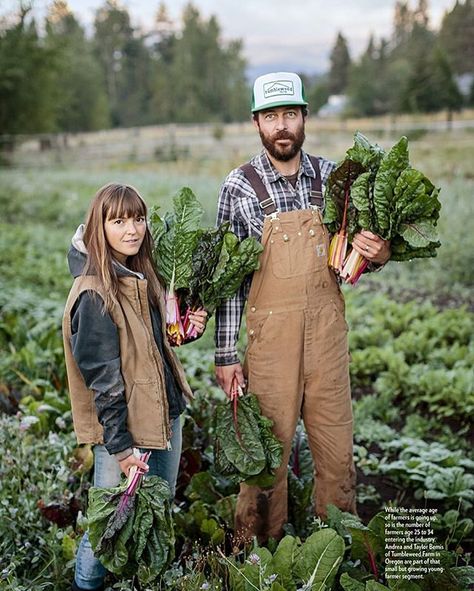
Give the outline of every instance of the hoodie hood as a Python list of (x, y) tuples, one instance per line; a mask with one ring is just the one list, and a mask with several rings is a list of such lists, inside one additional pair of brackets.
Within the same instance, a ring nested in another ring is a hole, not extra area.
[[(75, 278), (83, 274), (83, 271), (86, 264), (88, 252), (83, 240), (85, 225), (81, 224), (77, 229), (71, 240), (71, 245), (69, 249), (67, 257), (69, 269), (72, 276)], [(118, 276), (133, 276), (143, 280), (145, 278), (141, 273), (133, 271), (129, 269), (117, 260), (113, 259), (113, 264)]]

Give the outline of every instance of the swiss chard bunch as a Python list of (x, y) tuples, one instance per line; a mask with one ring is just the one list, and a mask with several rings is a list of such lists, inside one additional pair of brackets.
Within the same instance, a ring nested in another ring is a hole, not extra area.
[(326, 189), (326, 206), (324, 222), (334, 236), (330, 246), (329, 263), (346, 282), (356, 283), (369, 262), (354, 250), (346, 257), (347, 245), (351, 243), (354, 234), (363, 229), (368, 230), (391, 242), (391, 260), (402, 261), (416, 258), (436, 256), (436, 250), (439, 246), (436, 227), (439, 216), (440, 204), (438, 197), (439, 191), (424, 174), (409, 165), (408, 140), (404, 136), (387, 152), (357, 132), (354, 138), (354, 144), (346, 153), (346, 157), (330, 175)]
[(88, 523), (90, 540), (95, 555), (107, 569), (117, 575), (128, 576), (138, 575), (139, 580), (144, 584), (151, 582), (168, 566), (174, 555), (174, 532), (170, 509), (170, 490), (166, 481), (157, 476), (148, 477), (141, 482), (142, 474), (138, 469), (130, 480), (121, 486), (114, 488), (91, 487), (89, 494)]
[(173, 199), (174, 211), (160, 218), (157, 207), (151, 208), (150, 225), (154, 243), (154, 255), (159, 271), (167, 286), (167, 331), (170, 342), (176, 346), (196, 337), (195, 329), (189, 321), (189, 313), (203, 307), (212, 314), (220, 304), (234, 295), (247, 275), (257, 269), (262, 246), (255, 238), (248, 238), (241, 241), (229, 230), (229, 224), (225, 223), (217, 228), (208, 229), (201, 227), (203, 208), (191, 189), (183, 188)]
[(244, 481), (248, 484), (264, 487), (269, 486), (274, 482), (275, 471), (280, 467), (282, 461), (283, 447), (272, 431), (273, 422), (261, 414), (259, 404), (256, 396), (250, 393), (240, 397), (235, 392), (231, 401), (220, 402), (216, 407), (214, 424), (215, 438), (214, 456), (215, 460), (215, 467), (218, 473), (235, 483)]

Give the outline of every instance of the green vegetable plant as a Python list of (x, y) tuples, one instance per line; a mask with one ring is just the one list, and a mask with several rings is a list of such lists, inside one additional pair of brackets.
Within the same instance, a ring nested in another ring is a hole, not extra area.
[(200, 226), (204, 209), (190, 188), (182, 188), (173, 199), (174, 210), (161, 218), (156, 207), (151, 208), (150, 223), (154, 244), (154, 255), (158, 269), (166, 285), (167, 334), (171, 343), (176, 346), (198, 337), (194, 327), (189, 321), (189, 312), (204, 307), (210, 314), (221, 303), (234, 295), (247, 275), (258, 267), (258, 260), (263, 247), (256, 239), (251, 237), (240, 241), (229, 229), (229, 224), (225, 223), (215, 229), (205, 229)]
[[(90, 541), (96, 556), (107, 569), (115, 574), (129, 577), (137, 574), (140, 581), (146, 584), (156, 579), (166, 568), (172, 560), (174, 551), (174, 533), (170, 508), (170, 492), (167, 482), (157, 476), (150, 476), (142, 481), (143, 471), (137, 470), (126, 483), (113, 489), (92, 487), (89, 492), (88, 524)], [(149, 453), (141, 455), (144, 462), (148, 459)]]
[(242, 396), (235, 394), (233, 400), (222, 402), (216, 405), (214, 429), (215, 435), (215, 468), (217, 472), (231, 481), (236, 483), (244, 481), (249, 484), (263, 486), (270, 486), (273, 482), (276, 469), (281, 465), (283, 450), (282, 444), (275, 436), (272, 431), (272, 421), (261, 414), (259, 404), (256, 396), (250, 393)]
[(439, 245), (436, 228), (440, 207), (438, 196), (439, 191), (425, 175), (409, 166), (408, 141), (404, 136), (386, 153), (378, 146), (372, 144), (358, 131), (354, 138), (354, 145), (346, 153), (346, 157), (331, 174), (328, 180), (325, 194), (326, 202), (324, 221), (330, 232), (334, 234), (329, 250), (329, 264), (348, 283), (355, 284), (367, 267), (368, 261), (353, 249), (346, 257), (347, 245), (351, 243), (354, 234), (363, 229), (368, 230), (391, 242), (391, 260), (399, 261), (434, 256)]
[(325, 528), (311, 534), (304, 542), (291, 536), (285, 536), (279, 543), (273, 554), (268, 548), (256, 546), (243, 564), (222, 555), (222, 559), (229, 566), (230, 583), (232, 591), (323, 591), (327, 589), (332, 589), (339, 567), (343, 559), (345, 548), (343, 538), (334, 530), (330, 528)]

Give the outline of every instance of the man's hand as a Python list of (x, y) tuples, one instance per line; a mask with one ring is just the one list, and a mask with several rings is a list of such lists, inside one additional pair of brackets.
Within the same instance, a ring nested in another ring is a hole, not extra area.
[(363, 230), (354, 236), (352, 243), (352, 247), (361, 255), (371, 262), (383, 265), (389, 260), (391, 254), (390, 245), (390, 241), (384, 240), (375, 234), (367, 230)]
[(235, 364), (228, 365), (222, 366), (216, 366), (215, 371), (216, 378), (219, 385), (221, 387), (228, 397), (230, 397), (231, 388), (234, 378), (236, 378), (237, 382), (241, 387), (245, 387), (245, 380), (240, 362)]

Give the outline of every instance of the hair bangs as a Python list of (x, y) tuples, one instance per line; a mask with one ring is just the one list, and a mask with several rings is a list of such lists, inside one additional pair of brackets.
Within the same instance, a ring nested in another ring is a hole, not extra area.
[(104, 220), (108, 219), (112, 219), (143, 216), (146, 217), (147, 212), (145, 203), (136, 189), (128, 185), (114, 185), (110, 187), (110, 191), (103, 203)]

